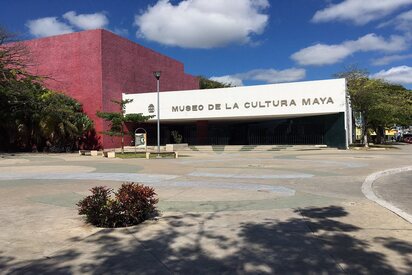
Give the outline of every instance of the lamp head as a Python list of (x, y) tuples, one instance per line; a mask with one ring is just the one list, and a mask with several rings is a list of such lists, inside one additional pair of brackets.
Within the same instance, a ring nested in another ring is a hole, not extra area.
[(157, 80), (159, 80), (161, 75), (161, 71), (154, 71), (153, 74)]

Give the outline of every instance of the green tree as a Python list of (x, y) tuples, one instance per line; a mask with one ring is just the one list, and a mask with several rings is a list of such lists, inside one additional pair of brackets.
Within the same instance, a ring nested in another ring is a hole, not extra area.
[(29, 149), (33, 147), (37, 148), (39, 147), (52, 146), (56, 148), (76, 148), (80, 145), (78, 142), (82, 135), (93, 128), (93, 123), (83, 111), (81, 104), (75, 100), (63, 94), (55, 92), (45, 88), (38, 83), (25, 80), (20, 86), (21, 89), (15, 89), (9, 95), (8, 99), (11, 107), (8, 113), (6, 114), (8, 123), (6, 126), (9, 137), (13, 137), (9, 142), (15, 146), (12, 147)]
[(48, 138), (50, 143), (56, 146), (63, 147), (78, 147), (78, 141), (84, 133), (92, 129), (93, 127), (93, 123), (83, 112), (82, 105), (75, 100), (62, 94), (56, 93), (49, 90), (42, 94), (42, 98), (43, 107), (41, 111), (38, 123), (38, 127), (40, 130), (43, 138)]
[(27, 72), (27, 64), (29, 64), (29, 53), (27, 49), (23, 44), (13, 40), (14, 36), (6, 31), (5, 29), (0, 26), (0, 86), (8, 85), (20, 80), (28, 78), (37, 79), (37, 77)]
[(41, 81), (41, 77), (35, 76), (27, 72), (28, 61), (30, 57), (28, 52), (22, 44), (10, 40), (13, 37), (0, 27), (0, 130), (2, 134), (0, 137), (0, 146), (7, 150), (14, 149), (22, 149), (26, 150), (46, 146), (65, 146), (76, 147), (80, 136), (91, 129), (93, 125), (91, 121), (83, 112), (81, 104), (69, 97), (59, 93), (50, 90), (44, 87)]
[(224, 88), (233, 87), (229, 84), (223, 83), (216, 81), (208, 79), (202, 76), (199, 76), (199, 85), (200, 89), (211, 89), (220, 88)]
[(391, 128), (395, 125), (402, 126), (407, 126), (412, 125), (412, 112), (411, 108), (412, 104), (412, 93), (400, 85), (396, 85), (385, 82), (381, 80), (371, 80), (379, 83), (374, 92), (376, 100), (369, 111), (369, 116), (368, 127), (373, 130), (374, 130), (377, 136), (377, 143), (381, 143), (385, 134), (385, 129)]
[(121, 101), (114, 100), (110, 100), (119, 106), (119, 112), (101, 112), (99, 111), (95, 114), (99, 117), (110, 123), (110, 127), (109, 131), (102, 132), (104, 135), (121, 137), (121, 149), (122, 155), (124, 152), (124, 138), (125, 134), (130, 134), (126, 129), (125, 123), (131, 122), (136, 123), (146, 121), (154, 116), (145, 116), (141, 113), (125, 114), (126, 105), (132, 102), (132, 99), (125, 100), (119, 100)]
[(369, 96), (368, 89), (367, 91), (366, 86), (369, 80), (368, 76), (368, 72), (364, 70), (356, 68), (349, 68), (344, 72), (342, 72), (335, 75), (336, 77), (345, 78), (347, 86), (347, 90), (349, 94), (352, 105), (353, 111), (360, 114), (362, 122), (362, 141), (365, 146), (368, 147), (367, 136), (367, 118), (368, 120), (367, 112), (368, 108), (373, 100), (373, 98)]
[(362, 140), (364, 145), (368, 148), (368, 140), (367, 135), (369, 128), (377, 133), (377, 142), (380, 143), (384, 135), (385, 129), (392, 127), (394, 125), (408, 125), (412, 124), (412, 112), (411, 108), (412, 96), (412, 92), (399, 85), (392, 84), (380, 79), (370, 79), (366, 70), (360, 70), (355, 68), (345, 72), (337, 74), (337, 76), (346, 78), (347, 84), (347, 89), (351, 99), (353, 110), (361, 115), (362, 121)]

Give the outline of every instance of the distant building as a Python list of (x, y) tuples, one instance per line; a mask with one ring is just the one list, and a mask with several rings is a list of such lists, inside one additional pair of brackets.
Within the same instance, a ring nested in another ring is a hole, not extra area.
[[(156, 91), (156, 80), (153, 75), (153, 71), (162, 71), (160, 91), (198, 89), (199, 85), (198, 78), (184, 73), (184, 65), (180, 62), (107, 31), (99, 29), (55, 36), (27, 41), (23, 42), (31, 53), (33, 59), (30, 68), (31, 72), (37, 75), (45, 76), (45, 83), (48, 88), (65, 93), (82, 103), (85, 111), (95, 124), (96, 131), (100, 132), (108, 129), (106, 122), (96, 116), (96, 111), (118, 111), (111, 100), (120, 100), (123, 93), (144, 93)], [(100, 142), (106, 148), (119, 147), (120, 141), (107, 136), (101, 136)]]

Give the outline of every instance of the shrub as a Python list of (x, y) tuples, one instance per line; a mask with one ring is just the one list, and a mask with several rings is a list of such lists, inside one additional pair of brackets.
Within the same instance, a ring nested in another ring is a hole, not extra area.
[(79, 215), (86, 215), (86, 222), (99, 227), (107, 227), (111, 228), (116, 227), (124, 227), (138, 224), (151, 217), (157, 214), (156, 205), (158, 201), (157, 196), (153, 188), (136, 183), (131, 182), (127, 182), (122, 184), (122, 185), (117, 192), (113, 192), (113, 189), (102, 186), (91, 188), (92, 195), (88, 196), (77, 203)]
[(178, 144), (179, 144), (182, 142), (183, 136), (181, 134), (180, 135), (178, 131), (171, 131), (171, 134), (173, 138), (175, 143)]

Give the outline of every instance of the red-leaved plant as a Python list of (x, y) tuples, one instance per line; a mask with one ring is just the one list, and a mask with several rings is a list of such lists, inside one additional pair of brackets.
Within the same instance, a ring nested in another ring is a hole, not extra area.
[(138, 224), (149, 218), (154, 217), (157, 213), (156, 205), (158, 202), (157, 195), (153, 188), (136, 183), (131, 182), (127, 182), (122, 184), (122, 185), (117, 192), (113, 192), (113, 189), (102, 186), (91, 188), (92, 195), (88, 196), (77, 203), (79, 215), (85, 215), (87, 222), (99, 227), (108, 227), (108, 228), (129, 226)]

